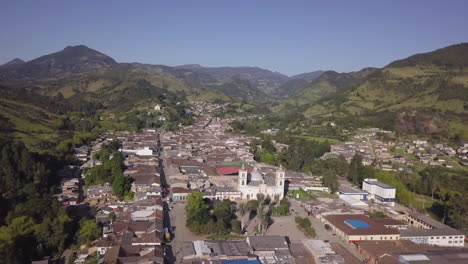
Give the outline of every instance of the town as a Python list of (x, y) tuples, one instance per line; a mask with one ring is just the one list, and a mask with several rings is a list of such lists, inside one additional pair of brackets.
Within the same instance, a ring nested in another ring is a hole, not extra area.
[[(106, 132), (89, 146), (75, 149), (75, 157), (82, 162), (83, 166), (68, 166), (59, 171), (61, 179), (61, 193), (56, 195), (61, 205), (79, 207), (90, 206), (94, 212), (94, 220), (103, 232), (73, 252), (70, 263), (83, 264), (92, 256), (104, 263), (352, 263), (467, 263), (468, 250), (465, 246), (465, 234), (413, 209), (400, 204), (396, 197), (397, 188), (371, 178), (365, 178), (360, 187), (340, 178), (338, 191), (334, 194), (324, 185), (322, 176), (288, 170), (282, 167), (257, 162), (250, 148), (254, 136), (226, 133), (235, 119), (214, 117), (213, 112), (225, 105), (202, 103), (194, 103), (191, 110), (197, 117), (195, 124), (171, 132), (148, 129), (138, 133), (124, 132)], [(423, 140), (408, 142), (384, 142), (378, 137), (392, 132), (378, 129), (362, 129), (353, 137), (353, 141), (332, 145), (326, 156), (342, 156), (350, 163), (356, 153), (363, 155), (362, 164), (390, 171), (411, 170), (414, 162), (444, 166), (467, 166), (468, 148), (466, 144), (456, 149), (440, 144), (433, 145)], [(116, 159), (116, 153), (120, 153), (124, 163), (122, 185), (94, 178), (93, 170), (107, 166), (108, 162)], [(197, 216), (197, 210), (204, 211), (204, 216)], [(124, 186), (116, 194), (117, 186)], [(112, 153), (112, 146), (119, 151)], [(277, 132), (273, 128), (268, 133)]]

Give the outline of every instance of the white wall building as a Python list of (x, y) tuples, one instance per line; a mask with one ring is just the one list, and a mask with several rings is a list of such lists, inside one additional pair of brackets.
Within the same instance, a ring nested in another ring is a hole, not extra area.
[(411, 227), (405, 230), (400, 230), (401, 234), (401, 239), (411, 240), (415, 243), (422, 244), (446, 247), (464, 247), (465, 235), (461, 232), (435, 220), (430, 217), (418, 212), (411, 212), (406, 216), (406, 220)]
[(120, 149), (120, 151), (126, 153), (130, 153), (134, 154), (138, 156), (153, 156), (154, 154), (153, 150), (150, 147), (146, 146), (145, 147), (137, 149)]
[(261, 172), (260, 173), (256, 167), (249, 175), (243, 164), (243, 167), (239, 170), (238, 183), (238, 189), (241, 193), (241, 199), (256, 199), (258, 193), (264, 194), (265, 197), (269, 196), (273, 199), (277, 194), (281, 200), (284, 195), (285, 172), (281, 165), (276, 172), (274, 180), (270, 177), (264, 177)]
[(369, 193), (369, 197), (367, 198), (373, 198), (376, 202), (394, 206), (395, 204), (396, 198), (395, 200), (396, 194), (396, 188), (380, 182), (376, 179), (365, 178), (363, 182), (363, 187), (361, 188)]

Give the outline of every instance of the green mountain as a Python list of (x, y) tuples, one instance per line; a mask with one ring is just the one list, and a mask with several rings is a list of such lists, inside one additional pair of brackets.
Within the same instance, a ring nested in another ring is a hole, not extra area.
[(412, 56), (408, 58), (391, 63), (384, 68), (363, 73), (361, 79), (333, 78), (321, 81), (329, 75), (323, 74), (316, 81), (314, 89), (306, 89), (300, 92), (293, 102), (302, 106), (302, 110), (305, 115), (318, 117), (331, 116), (336, 120), (357, 125), (370, 125), (393, 129), (403, 133), (420, 134), (453, 135), (458, 134), (468, 136), (468, 43), (451, 46), (431, 52)]
[(289, 78), (294, 80), (299, 79), (308, 81), (312, 81), (316, 79), (322, 74), (326, 71), (318, 70), (320, 71), (316, 71), (304, 73), (292, 76)]
[(40, 57), (36, 59), (23, 63), (10, 64), (1, 68), (0, 71), (0, 82), (22, 81), (29, 80), (33, 80), (49, 78), (56, 78), (79, 73), (88, 72), (99, 69), (112, 67), (117, 65), (116, 61), (110, 57), (83, 45), (71, 46), (67, 47), (61, 51)]
[(191, 64), (187, 65), (176, 66), (175, 68), (189, 70), (198, 73), (204, 73), (209, 75), (219, 82), (223, 83), (228, 82), (232, 82), (232, 78), (239, 76), (251, 83), (249, 86), (254, 87), (259, 90), (264, 94), (271, 95), (276, 95), (278, 88), (287, 81), (289, 80), (289, 77), (283, 74), (264, 69), (257, 67), (205, 67), (195, 64)]
[(339, 124), (356, 127), (368, 125), (393, 129), (405, 133), (448, 135), (461, 134), (467, 136), (468, 82), (468, 44), (459, 44), (432, 52), (412, 56), (392, 63), (381, 69), (367, 68), (353, 73), (313, 72), (291, 77), (255, 67), (203, 67), (199, 65), (185, 65), (175, 67), (134, 63), (118, 63), (110, 57), (85, 46), (75, 46), (26, 62), (17, 61), (0, 66), (0, 123), (2, 127), (0, 134), (39, 141), (56, 141), (64, 135), (51, 133), (70, 113), (75, 112), (94, 117), (94, 122), (112, 121), (119, 126), (140, 127), (147, 123), (155, 122), (154, 116), (148, 117), (148, 113), (154, 104), (163, 104), (167, 110), (165, 114), (171, 117), (174, 123), (184, 120), (184, 104), (188, 101), (223, 101), (270, 105), (273, 113), (280, 114), (293, 112), (309, 117), (334, 120)]
[[(288, 85), (290, 98), (283, 101), (278, 105), (274, 107), (275, 112), (280, 113), (284, 112), (285, 109), (289, 109), (294, 105), (300, 112), (305, 111), (305, 115), (309, 115), (307, 112), (309, 108), (316, 104), (316, 102), (328, 96), (331, 96), (339, 92), (360, 82), (364, 78), (376, 70), (375, 68), (366, 68), (357, 72), (343, 73), (338, 73), (334, 71), (327, 71), (322, 73), (316, 78), (310, 82), (299, 79), (295, 79), (288, 82), (284, 85)], [(295, 81), (297, 85), (290, 84)]]
[(268, 96), (260, 89), (253, 85), (249, 80), (245, 78), (241, 75), (235, 75), (220, 84), (213, 85), (206, 87), (213, 90), (217, 90), (233, 98), (237, 98), (244, 102), (255, 104), (255, 103), (264, 102), (268, 101)]
[(307, 101), (315, 101), (320, 98), (337, 92), (345, 88), (349, 87), (358, 83), (364, 78), (376, 70), (375, 68), (366, 68), (356, 72), (344, 73), (338, 73), (334, 71), (328, 71), (323, 73), (317, 78), (310, 83), (308, 87), (304, 89), (299, 91), (293, 98), (302, 100)]
[(185, 111), (186, 93), (191, 89), (181, 80), (162, 74), (156, 74), (141, 67), (117, 63), (111, 58), (98, 52), (83, 46), (65, 48), (59, 52), (44, 56), (20, 65), (9, 65), (0, 67), (0, 103), (0, 122), (2, 126), (0, 137), (17, 138), (25, 142), (29, 147), (39, 150), (45, 145), (52, 144), (74, 136), (72, 131), (88, 132), (97, 125), (113, 129), (136, 129), (150, 123), (157, 123), (158, 113), (149, 114), (156, 103), (162, 105), (165, 110), (162, 114), (168, 118), (167, 124), (173, 126), (186, 120)]

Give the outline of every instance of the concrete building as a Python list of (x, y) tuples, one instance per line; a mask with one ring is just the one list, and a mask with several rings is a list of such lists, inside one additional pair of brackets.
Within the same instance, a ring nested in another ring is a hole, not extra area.
[(287, 239), (283, 236), (248, 236), (246, 241), (252, 249), (251, 253), (258, 256), (258, 260), (262, 263), (277, 264), (294, 264), (295, 262), (293, 257), (289, 249), (289, 245)]
[(407, 215), (406, 220), (411, 227), (405, 230), (401, 230), (401, 239), (410, 240), (416, 243), (420, 244), (424, 244), (437, 246), (450, 247), (464, 247), (465, 235), (461, 232), (437, 221), (428, 216), (421, 213), (416, 212), (412, 212)]
[(381, 203), (393, 206), (395, 205), (396, 198), (396, 188), (383, 183), (378, 181), (377, 179), (366, 178), (363, 182), (363, 186), (362, 188), (363, 190), (368, 192), (369, 194), (368, 198), (370, 198), (374, 199), (377, 203)]
[(344, 186), (339, 188), (338, 193), (339, 197), (343, 199), (352, 198), (356, 199), (357, 200), (367, 200), (369, 193), (365, 191), (360, 190), (352, 187), (346, 186)]
[(315, 263), (322, 264), (326, 264), (324, 263), (331, 264), (344, 264), (345, 260), (333, 250), (330, 244), (325, 242), (321, 240), (307, 239), (308, 240), (303, 240), (303, 243), (306, 249), (310, 251), (314, 258)]

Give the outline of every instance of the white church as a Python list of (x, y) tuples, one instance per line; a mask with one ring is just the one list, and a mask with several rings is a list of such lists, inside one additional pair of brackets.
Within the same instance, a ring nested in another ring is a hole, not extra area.
[(260, 193), (264, 194), (265, 196), (269, 196), (273, 199), (277, 195), (279, 196), (279, 200), (283, 198), (285, 189), (285, 172), (281, 165), (275, 173), (275, 178), (269, 177), (264, 177), (260, 171), (255, 167), (253, 171), (249, 174), (243, 165), (239, 171), (238, 178), (238, 191), (241, 192), (241, 199), (257, 199), (257, 194)]

